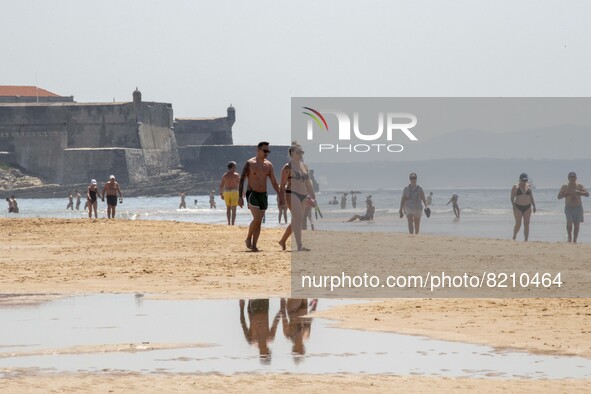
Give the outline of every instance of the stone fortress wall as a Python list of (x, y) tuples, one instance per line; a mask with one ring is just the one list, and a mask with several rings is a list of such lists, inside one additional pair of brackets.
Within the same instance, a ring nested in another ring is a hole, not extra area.
[[(0, 154), (0, 160), (19, 167), (52, 183), (65, 184), (87, 183), (91, 178), (108, 179), (110, 174), (117, 174), (118, 180), (124, 184), (136, 184), (179, 168), (181, 164), (175, 134), (172, 104), (142, 101), (138, 89), (133, 94), (133, 101), (120, 103), (77, 103), (67, 97), (60, 101), (56, 97), (50, 102), (4, 102), (0, 100)], [(217, 133), (224, 136), (221, 141), (231, 140), (231, 122), (226, 118), (213, 119), (214, 131), (209, 133), (198, 120), (179, 120), (183, 125), (183, 137), (189, 138), (192, 130), (197, 130), (200, 139), (218, 142), (210, 135)]]
[[(137, 89), (133, 93), (133, 101), (116, 103), (76, 103), (71, 97), (55, 98), (45, 102), (4, 102), (0, 99), (0, 161), (22, 168), (33, 175), (39, 176), (47, 182), (61, 184), (83, 184), (94, 178), (100, 181), (106, 181), (110, 174), (115, 174), (120, 184), (133, 186), (148, 182), (155, 177), (171, 175), (181, 169), (205, 181), (218, 182), (224, 172), (228, 161), (236, 161), (240, 172), (245, 161), (256, 155), (256, 141), (251, 145), (233, 145), (232, 128), (236, 120), (235, 107), (229, 106), (226, 117), (194, 118), (174, 118), (172, 104), (142, 101), (141, 94)], [(287, 146), (271, 146), (273, 153), (269, 159), (274, 163), (276, 176), (287, 159)]]

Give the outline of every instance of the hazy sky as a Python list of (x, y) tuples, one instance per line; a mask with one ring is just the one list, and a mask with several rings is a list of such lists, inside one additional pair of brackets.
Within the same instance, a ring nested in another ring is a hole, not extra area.
[(234, 141), (238, 144), (252, 144), (264, 139), (277, 144), (288, 144), (290, 140), (290, 97), (298, 96), (589, 96), (591, 53), (587, 38), (591, 37), (591, 3), (587, 1), (297, 1), (140, 1), (108, 0), (89, 2), (74, 0), (0, 1), (0, 85), (36, 85), (62, 95), (73, 95), (78, 102), (129, 101), (136, 86), (142, 91), (144, 100), (172, 103), (176, 117), (223, 116), (230, 102), (237, 108), (237, 121), (234, 127)]

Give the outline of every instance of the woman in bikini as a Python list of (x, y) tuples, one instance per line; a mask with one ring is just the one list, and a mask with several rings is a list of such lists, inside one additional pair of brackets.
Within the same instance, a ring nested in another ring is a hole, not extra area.
[(536, 208), (532, 190), (528, 183), (528, 176), (526, 173), (522, 173), (519, 178), (519, 183), (513, 186), (511, 193), (511, 202), (513, 207), (513, 211), (515, 219), (515, 226), (512, 240), (515, 240), (523, 221), (524, 231), (524, 237), (525, 241), (528, 241), (529, 233), (529, 227), (531, 214), (536, 212)]
[(286, 250), (286, 244), (287, 240), (293, 232), (296, 242), (298, 251), (306, 251), (310, 250), (302, 246), (302, 229), (306, 205), (310, 203), (310, 198), (315, 200), (315, 196), (313, 186), (310, 179), (307, 166), (303, 162), (303, 156), (304, 152), (301, 146), (294, 141), (288, 151), (291, 160), (285, 164), (281, 172), (280, 193), (286, 192), (286, 201), (291, 214), (291, 222), (286, 229), (282, 238), (279, 243), (283, 250)]

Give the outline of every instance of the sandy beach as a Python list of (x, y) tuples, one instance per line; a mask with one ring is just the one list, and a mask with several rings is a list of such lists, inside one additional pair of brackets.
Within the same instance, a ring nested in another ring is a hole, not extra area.
[[(50, 294), (76, 294), (105, 292), (152, 293), (171, 298), (252, 298), (287, 297), (290, 293), (291, 252), (281, 252), (277, 242), (283, 229), (263, 229), (259, 245), (260, 253), (248, 252), (244, 246), (246, 228), (159, 221), (28, 219), (0, 219), (3, 235), (0, 245), (0, 284), (3, 294), (25, 294), (42, 298)], [(542, 353), (591, 357), (591, 311), (589, 298), (509, 299), (422, 299), (391, 299), (364, 304), (349, 305), (318, 313), (348, 328), (395, 332)], [(68, 374), (47, 375), (15, 370), (10, 372), (0, 388), (2, 392), (124, 391), (135, 392), (217, 390), (224, 391), (331, 391), (338, 389), (349, 391), (435, 390), (449, 392), (462, 389), (484, 391), (584, 391), (589, 382), (584, 380), (555, 381), (459, 379), (414, 377), (338, 375), (174, 375), (102, 374), (98, 375)], [(390, 242), (395, 241), (399, 249), (413, 248), (419, 238), (423, 252), (443, 260), (461, 261), (477, 257), (501, 265), (518, 257), (543, 265), (558, 258), (587, 269), (591, 246), (560, 243), (535, 243), (426, 236), (412, 237), (402, 234), (382, 234)]]

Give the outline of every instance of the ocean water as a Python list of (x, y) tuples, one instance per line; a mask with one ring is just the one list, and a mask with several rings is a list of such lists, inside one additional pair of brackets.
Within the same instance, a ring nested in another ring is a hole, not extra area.
[[(425, 193), (434, 192), (431, 218), (423, 217), (421, 221), (421, 234), (512, 239), (514, 219), (510, 201), (510, 188), (504, 189), (457, 189), (453, 190), (435, 189), (425, 189)], [(341, 210), (340, 205), (329, 205), (335, 195), (340, 202), (341, 193), (328, 191), (318, 193), (317, 199), (323, 218), (312, 218), (316, 230), (354, 231), (359, 232), (407, 232), (406, 219), (397, 217), (402, 190), (364, 190), (358, 196), (357, 207), (353, 209), (349, 195), (346, 208)], [(178, 209), (180, 200), (179, 196), (169, 197), (130, 197), (117, 207), (117, 218), (129, 220), (171, 220), (226, 225), (226, 211), (224, 202), (216, 195), (217, 209), (210, 209), (208, 195), (186, 196), (187, 209)], [(532, 215), (529, 241), (566, 242), (566, 221), (564, 215), (564, 200), (557, 200), (558, 189), (537, 189), (533, 191), (538, 212)], [(20, 211), (18, 217), (37, 217), (87, 219), (87, 214), (83, 209), (84, 200), (79, 211), (66, 210), (67, 198), (54, 199), (18, 199)], [(375, 220), (371, 222), (343, 223), (354, 214), (364, 214), (366, 197), (371, 194), (376, 207)], [(264, 227), (283, 227), (279, 223), (275, 196), (271, 194)], [(456, 220), (450, 205), (446, 205), (453, 193), (458, 193), (462, 219)], [(248, 225), (252, 217), (247, 208), (237, 209), (237, 225)], [(591, 227), (582, 222), (579, 237), (579, 243), (591, 243)], [(591, 199), (583, 198), (586, 220), (591, 222)], [(99, 218), (106, 218), (106, 203), (99, 201)], [(0, 217), (17, 217), (7, 213), (7, 205), (0, 213)], [(517, 238), (523, 240), (523, 228)]]

